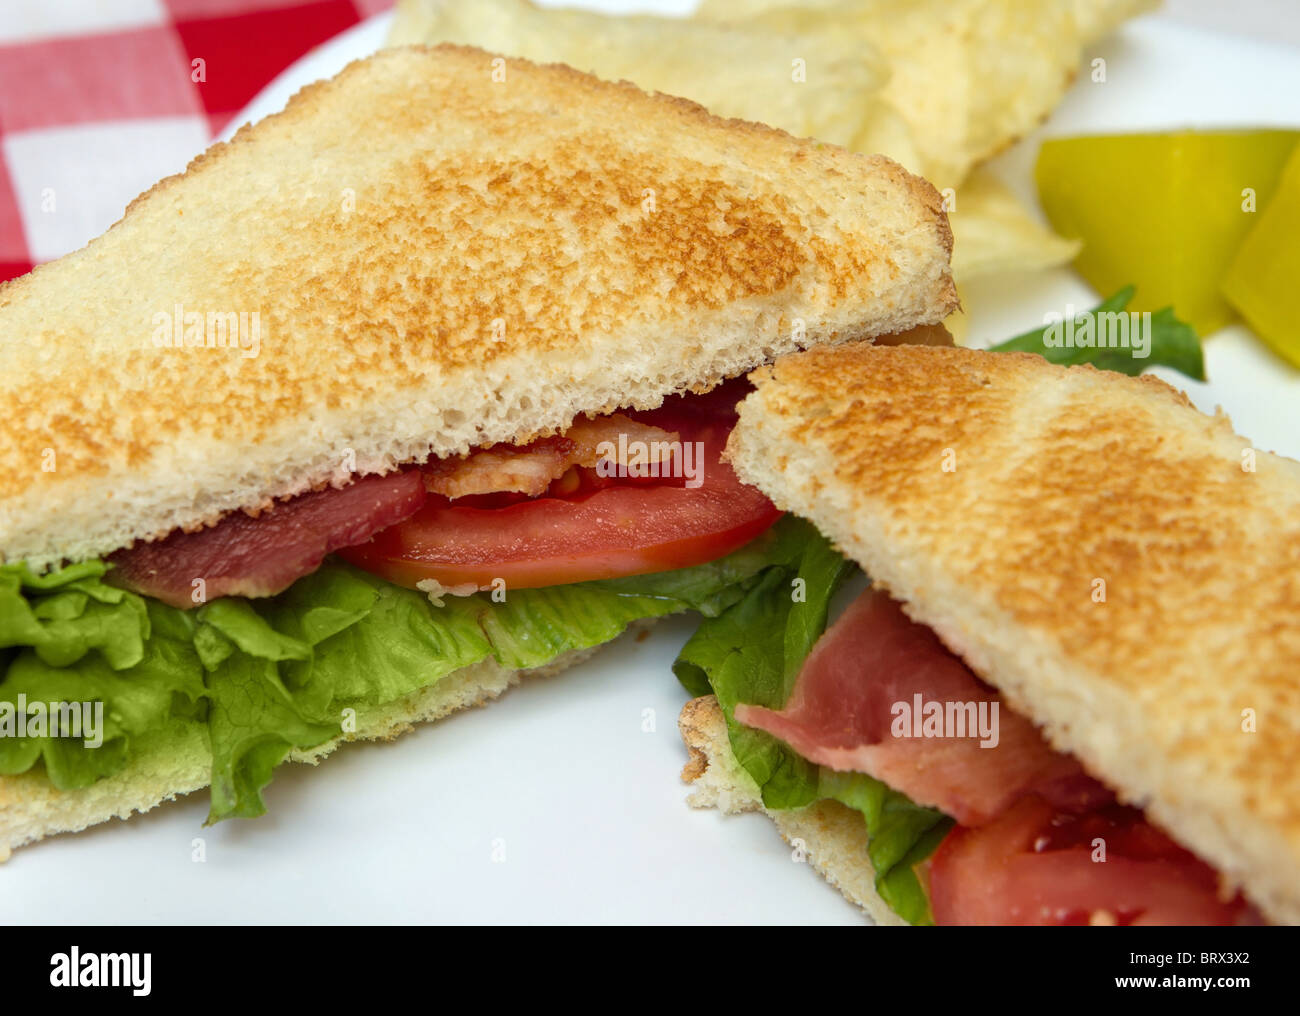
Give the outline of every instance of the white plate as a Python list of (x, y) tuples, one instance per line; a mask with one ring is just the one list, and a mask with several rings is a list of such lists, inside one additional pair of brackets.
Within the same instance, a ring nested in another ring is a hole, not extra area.
[[(269, 816), (202, 829), (207, 792), (134, 819), (21, 850), (0, 871), (0, 923), (285, 922), (744, 922), (857, 923), (859, 915), (805, 866), (796, 863), (768, 821), (756, 816), (733, 818), (688, 809), (677, 773), (686, 759), (674, 723), (685, 697), (668, 668), (693, 625), (680, 619), (667, 621), (642, 643), (621, 642), (560, 677), (526, 683), (486, 709), (462, 713), (386, 745), (346, 746), (319, 769), (282, 766), (268, 792)], [(1150, 17), (1096, 48), (1109, 61), (1107, 85), (1078, 84), (1045, 130), (1064, 134), (1125, 128), (1300, 122), (1300, 62), (1293, 51), (1202, 34)], [(1241, 430), (1262, 446), (1300, 456), (1300, 378), (1240, 329), (1229, 329), (1208, 343), (1209, 385), (1183, 383), (1203, 409), (1222, 403)], [(976, 341), (995, 341), (1041, 322), (1046, 310), (1088, 303), (1094, 296), (1067, 271), (972, 288), (966, 295)], [(387, 31), (387, 16), (365, 23), (314, 51), (269, 86), (238, 122), (279, 110), (295, 90), (378, 48)], [(1014, 185), (1028, 192), (1033, 140), (999, 160), (999, 171)], [(193, 860), (202, 837), (206, 861)]]

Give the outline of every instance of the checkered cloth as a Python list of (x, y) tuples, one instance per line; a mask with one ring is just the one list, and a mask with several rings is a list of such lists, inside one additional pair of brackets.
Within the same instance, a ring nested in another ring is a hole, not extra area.
[(127, 203), (162, 177), (180, 171), (269, 82), (303, 54), (363, 19), (391, 7), (394, 0), (0, 0), (0, 281), (82, 246), (119, 219)]

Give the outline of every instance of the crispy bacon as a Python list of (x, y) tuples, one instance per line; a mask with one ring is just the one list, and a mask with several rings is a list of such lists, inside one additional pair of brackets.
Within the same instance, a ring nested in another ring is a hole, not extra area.
[[(646, 462), (665, 461), (678, 440), (678, 434), (634, 421), (620, 413), (593, 419), (581, 417), (562, 435), (541, 439), (524, 446), (499, 444), (473, 451), (466, 458), (434, 460), (423, 467), (426, 489), (451, 499), (500, 492), (515, 492), (530, 496), (539, 496), (546, 492), (551, 483), (563, 476), (573, 467), (594, 467), (604, 458), (617, 463), (631, 456), (618, 454), (639, 442), (646, 448)], [(614, 455), (601, 455), (601, 445), (607, 441)]]

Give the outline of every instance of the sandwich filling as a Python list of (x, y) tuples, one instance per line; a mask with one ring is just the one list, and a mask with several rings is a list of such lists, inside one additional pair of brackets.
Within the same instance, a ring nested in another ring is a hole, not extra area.
[(739, 482), (730, 466), (720, 460), (745, 383), (732, 382), (702, 396), (674, 396), (656, 410), (577, 420), (566, 432), (521, 446), (499, 445), (477, 449), (463, 458), (435, 459), (382, 476), (355, 477), (347, 486), (308, 492), (255, 513), (233, 512), (209, 528), (137, 544), (111, 555), (113, 583), (183, 610), (225, 596), (263, 597), (275, 595), (318, 569), (330, 552), (395, 584), (414, 589), (427, 584), (457, 590), (522, 589), (664, 571), (709, 562), (738, 548), (770, 526), (780, 514), (760, 492)]
[[(580, 420), (567, 432), (527, 444), (476, 449), (463, 458), (422, 463), (279, 502), (257, 513), (235, 512), (206, 529), (131, 546), (103, 561), (80, 562), (39, 576), (20, 563), (0, 566), (0, 775), (42, 771), (59, 790), (75, 790), (175, 753), (180, 743), (211, 756), (211, 820), (263, 813), (262, 793), (277, 763), (363, 728), (367, 717), (465, 667), (491, 660), (509, 670), (527, 670), (616, 637), (632, 622), (689, 609), (712, 617), (738, 600), (768, 565), (769, 530), (781, 514), (762, 493), (741, 484), (720, 457), (747, 384), (741, 380), (702, 395), (671, 397), (659, 409)], [(49, 720), (84, 702), (100, 706), (94, 737)]]
[[(734, 755), (760, 786), (767, 809), (798, 808), (828, 797), (863, 813), (870, 839), (869, 855), (880, 895), (910, 923), (963, 924), (1225, 925), (1263, 923), (1260, 915), (1209, 866), (1165, 835), (1136, 808), (1124, 805), (1072, 757), (1053, 749), (1029, 720), (1014, 711), (927, 627), (912, 621), (886, 593), (868, 588), (824, 632), (830, 595), (851, 569), (819, 536), (806, 529), (804, 551), (788, 561), (780, 580), (763, 583), (722, 616), (706, 621), (676, 663), (678, 675), (692, 692), (714, 691), (726, 715)], [(775, 651), (769, 659), (744, 650), (762, 628)], [(789, 603), (791, 584), (806, 591), (805, 603)]]

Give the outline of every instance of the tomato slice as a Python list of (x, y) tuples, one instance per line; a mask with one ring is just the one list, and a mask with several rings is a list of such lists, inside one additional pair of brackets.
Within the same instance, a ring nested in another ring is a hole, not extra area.
[(760, 535), (782, 514), (762, 493), (741, 483), (730, 466), (719, 458), (735, 420), (734, 403), (745, 389), (732, 383), (704, 396), (676, 397), (657, 410), (632, 414), (637, 420), (677, 432), (682, 442), (697, 442), (702, 451), (692, 464), (702, 468), (699, 486), (688, 486), (685, 476), (661, 479), (596, 477), (594, 470), (582, 470), (579, 477), (556, 482), (545, 495), (527, 500), (508, 495), (495, 504), (491, 496), (453, 501), (432, 495), (420, 511), (364, 544), (338, 552), (351, 563), (408, 588), (430, 578), (445, 586), (473, 584), (483, 588), (501, 578), (508, 588), (530, 588), (678, 569), (720, 558)]
[[(1079, 925), (1100, 922), (1127, 925), (1228, 925), (1262, 923), (1261, 916), (1238, 895), (1228, 900), (1220, 899), (1216, 872), (1153, 826), (1135, 809), (1115, 804), (1080, 815), (1059, 811), (1038, 796), (1029, 796), (989, 823), (976, 828), (954, 827), (931, 860), (928, 876), (932, 911), (937, 925)], [(1105, 860), (1096, 859), (1098, 840), (1104, 842)]]

